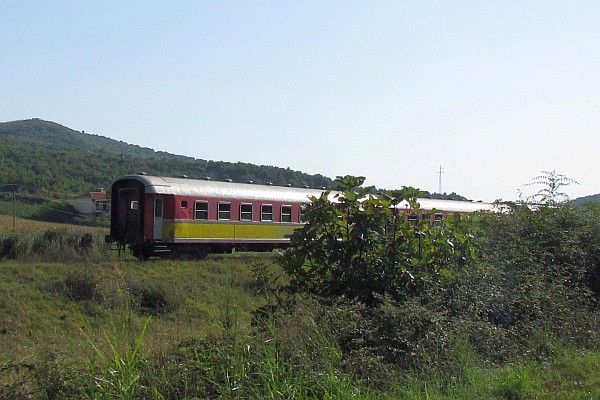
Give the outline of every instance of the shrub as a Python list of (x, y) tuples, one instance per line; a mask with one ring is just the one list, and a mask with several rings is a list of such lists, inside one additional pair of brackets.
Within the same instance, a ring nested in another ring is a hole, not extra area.
[(39, 232), (34, 231), (11, 233), (0, 233), (0, 259), (17, 259), (25, 261), (56, 261), (65, 262), (99, 260), (105, 260), (111, 257), (105, 244), (103, 235), (99, 233), (95, 234), (64, 228), (59, 229), (54, 228)]
[(534, 212), (521, 206), (512, 214), (493, 217), (486, 221), (486, 240), (480, 244), (479, 252), (484, 263), (495, 276), (487, 292), (494, 290), (495, 294), (488, 303), (491, 315), (498, 325), (506, 328), (514, 325), (535, 324), (539, 328), (540, 324), (551, 332), (556, 332), (557, 322), (572, 319), (571, 323), (560, 323), (561, 329), (566, 325), (581, 325), (572, 316), (592, 306), (597, 299), (595, 285), (600, 257), (600, 247), (598, 243), (600, 236), (600, 213), (597, 207), (576, 207), (566, 204), (558, 207), (543, 207)]
[(0, 259), (14, 259), (27, 257), (31, 255), (32, 251), (35, 234), (30, 232), (20, 232), (16, 233), (12, 232), (0, 232)]
[(180, 307), (185, 302), (185, 294), (181, 292), (176, 285), (170, 285), (164, 282), (155, 282), (145, 281), (137, 282), (133, 281), (128, 284), (129, 291), (134, 304), (142, 314), (156, 316), (163, 315), (173, 311)]
[(0, 239), (0, 258), (5, 259), (15, 259), (18, 253), (18, 238), (14, 235), (8, 235)]
[(82, 300), (93, 300), (96, 294), (97, 278), (91, 275), (89, 272), (82, 271), (69, 274), (64, 281), (64, 285), (67, 295), (72, 299), (77, 301)]

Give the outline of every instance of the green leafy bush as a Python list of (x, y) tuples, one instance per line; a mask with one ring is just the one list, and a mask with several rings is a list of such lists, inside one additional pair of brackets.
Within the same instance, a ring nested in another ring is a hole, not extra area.
[(445, 227), (437, 227), (424, 220), (414, 226), (394, 206), (405, 200), (409, 201), (412, 210), (419, 210), (415, 198), (419, 191), (410, 188), (391, 196), (383, 195), (373, 196), (369, 194), (372, 188), (361, 188), (364, 178), (345, 177), (339, 178), (341, 194), (326, 192), (319, 198), (314, 198), (304, 213), (308, 223), (291, 236), (291, 246), (281, 260), (284, 268), (291, 278), (290, 288), (295, 291), (306, 291), (322, 297), (343, 296), (352, 299), (356, 299), (369, 305), (376, 305), (381, 295), (388, 295), (397, 301), (412, 296), (432, 285), (437, 285), (451, 277), (454, 270), (465, 266), (474, 259), (473, 237), (464, 218), (450, 219)]

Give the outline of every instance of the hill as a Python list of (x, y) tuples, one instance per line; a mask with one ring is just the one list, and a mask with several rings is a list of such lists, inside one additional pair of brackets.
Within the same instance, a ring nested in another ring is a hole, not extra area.
[(76, 131), (54, 122), (34, 118), (29, 120), (0, 123), (0, 138), (11, 139), (19, 142), (28, 143), (36, 145), (43, 145), (95, 152), (104, 152), (122, 155), (141, 157), (176, 158), (180, 159), (195, 160), (190, 157), (180, 156), (158, 151), (148, 148), (111, 139), (107, 137)]
[(573, 202), (577, 204), (581, 204), (592, 201), (595, 202), (600, 202), (600, 194), (596, 194), (594, 195), (590, 195), (582, 197), (580, 197), (574, 200)]
[(0, 185), (18, 184), (20, 193), (44, 197), (69, 199), (73, 196), (98, 187), (109, 187), (112, 182), (121, 175), (143, 171), (149, 174), (172, 176), (186, 175), (192, 178), (203, 178), (208, 176), (216, 180), (230, 179), (241, 182), (252, 180), (258, 183), (290, 184), (294, 186), (329, 187), (332, 180), (321, 175), (311, 175), (289, 169), (244, 163), (215, 162), (162, 152), (97, 135), (92, 135), (77, 131), (53, 122), (36, 119), (0, 123)]

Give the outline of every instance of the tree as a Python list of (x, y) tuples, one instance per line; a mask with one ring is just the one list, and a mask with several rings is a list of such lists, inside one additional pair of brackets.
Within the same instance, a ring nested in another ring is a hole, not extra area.
[(559, 204), (567, 202), (569, 198), (566, 193), (562, 192), (562, 188), (574, 183), (579, 184), (578, 182), (562, 174), (558, 174), (555, 170), (550, 171), (542, 171), (542, 174), (533, 178), (531, 183), (525, 185), (527, 186), (536, 185), (541, 185), (545, 186), (532, 196), (532, 201), (539, 204), (551, 206), (555, 206)]
[(312, 203), (305, 211), (306, 225), (291, 236), (291, 246), (286, 252), (282, 260), (284, 268), (291, 277), (290, 288), (294, 291), (305, 291), (321, 296), (345, 296), (374, 306), (383, 294), (399, 300), (417, 293), (422, 289), (452, 276), (452, 271), (474, 257), (472, 241), (473, 236), (469, 234), (469, 226), (463, 217), (450, 218), (445, 226), (438, 228), (425, 219), (416, 225), (411, 225), (405, 215), (395, 206), (406, 199), (410, 205), (409, 212), (418, 211), (416, 195), (420, 192), (413, 188), (406, 188), (401, 191), (393, 192), (394, 196), (370, 194), (372, 187), (362, 188), (364, 177), (338, 177), (335, 186), (340, 192), (325, 192), (318, 198), (312, 198)]

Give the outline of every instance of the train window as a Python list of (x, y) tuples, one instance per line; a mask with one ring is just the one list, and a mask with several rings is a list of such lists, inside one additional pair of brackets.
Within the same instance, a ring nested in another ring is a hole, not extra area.
[(252, 221), (252, 212), (253, 212), (252, 208), (252, 204), (241, 204), (240, 207), (240, 220), (243, 221)]
[(306, 203), (302, 204), (300, 208), (300, 212), (299, 221), (301, 222), (305, 222), (305, 210), (308, 206), (309, 205), (305, 204)]
[(181, 208), (182, 208), (186, 209), (188, 205), (188, 202), (186, 200), (182, 200), (184, 201), (181, 201)]
[(410, 226), (416, 226), (419, 220), (419, 217), (417, 213), (411, 213), (408, 217), (408, 221)]
[(230, 220), (231, 218), (231, 204), (229, 203), (219, 203), (218, 206), (218, 219), (221, 220)]
[(157, 218), (162, 218), (163, 216), (163, 200), (160, 198), (156, 198), (155, 200), (154, 217)]
[(434, 226), (441, 227), (443, 223), (443, 214), (439, 213), (436, 213), (434, 216)]
[(261, 221), (272, 221), (273, 219), (272, 209), (272, 205), (262, 205), (261, 208)]
[(198, 201), (195, 204), (195, 219), (198, 220), (208, 220), (208, 202)]
[(424, 222), (429, 222), (430, 224), (431, 220), (431, 215), (429, 214), (423, 213), (425, 214), (422, 214), (421, 220), (426, 221)]
[(292, 207), (290, 206), (282, 206), (281, 209), (281, 222), (292, 222)]

